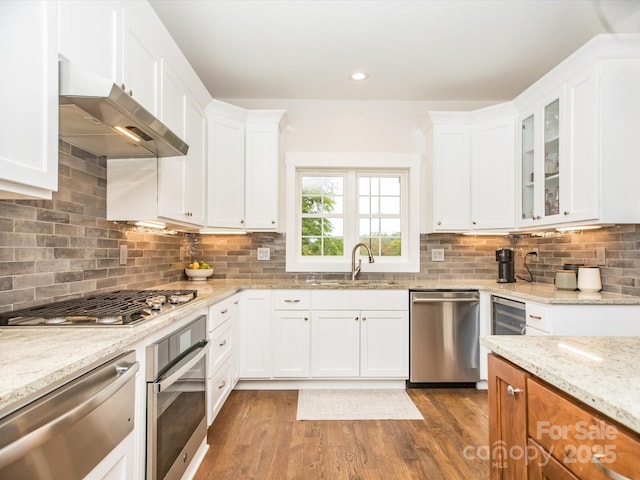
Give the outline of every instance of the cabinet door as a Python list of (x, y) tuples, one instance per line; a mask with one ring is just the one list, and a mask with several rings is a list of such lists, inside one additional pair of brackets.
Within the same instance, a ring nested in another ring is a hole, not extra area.
[(563, 168), (562, 213), (563, 221), (571, 222), (598, 219), (599, 215), (598, 200), (600, 196), (599, 171), (598, 172), (599, 142), (597, 95), (597, 70), (593, 68), (572, 79), (567, 85), (566, 93), (567, 129), (566, 141), (567, 145)]
[(408, 311), (361, 311), (361, 338), (360, 343), (361, 369), (360, 376), (365, 377), (408, 378), (408, 354), (409, 336)]
[(195, 100), (193, 96), (188, 95), (186, 106), (186, 141), (189, 146), (189, 150), (185, 159), (186, 163), (185, 176), (185, 221), (201, 226), (205, 225), (206, 166), (206, 119), (204, 110)]
[(519, 225), (531, 225), (536, 219), (536, 185), (540, 180), (540, 172), (537, 171), (535, 158), (536, 118), (535, 113), (531, 112), (525, 114), (520, 121), (520, 128), (518, 133), (519, 171), (520, 181)]
[(272, 328), (271, 291), (248, 290), (241, 293), (240, 308), (240, 336), (239, 340), (240, 352), (240, 378), (270, 378), (272, 374)]
[(308, 377), (310, 373), (310, 315), (309, 311), (285, 310), (276, 310), (274, 314), (274, 377), (289, 378), (301, 378)]
[(244, 227), (244, 180), (245, 134), (244, 123), (233, 119), (226, 119), (220, 116), (209, 115), (208, 121), (208, 180), (207, 217), (206, 226), (241, 229)]
[(75, 63), (79, 63), (89, 70), (107, 79), (116, 80), (116, 56), (118, 41), (116, 34), (120, 15), (114, 2), (91, 2), (62, 0), (60, 4), (59, 13), (60, 37), (60, 53), (65, 57)]
[(471, 170), (471, 229), (514, 229), (515, 222), (515, 118), (508, 118), (492, 122), (488, 122), (473, 127), (471, 143), (472, 147)]
[(549, 452), (544, 451), (537, 443), (529, 438), (527, 455), (529, 456), (528, 461), (528, 480), (580, 480), (569, 471), (559, 462), (552, 457)]
[(434, 127), (434, 176), (433, 189), (434, 215), (434, 231), (467, 231), (470, 226), (470, 131), (468, 126), (443, 126), (439, 125)]
[(122, 14), (122, 42), (118, 52), (120, 73), (118, 78), (124, 89), (149, 111), (155, 115), (159, 115), (159, 64), (161, 55), (159, 49), (163, 42), (163, 33), (160, 22), (150, 6), (144, 2), (125, 2)]
[(316, 377), (357, 377), (360, 373), (360, 311), (312, 311), (311, 336), (311, 376)]
[(558, 222), (561, 208), (561, 190), (564, 186), (560, 180), (565, 168), (563, 150), (566, 137), (563, 133), (561, 118), (563, 114), (561, 107), (562, 96), (553, 96), (543, 101), (542, 114), (543, 125), (541, 126), (543, 163), (544, 179), (544, 206), (543, 215), (545, 223)]
[(279, 124), (247, 124), (246, 129), (245, 178), (245, 229), (250, 230), (275, 231), (278, 226), (278, 203), (279, 193), (278, 189), (279, 165)]
[(58, 186), (58, 33), (57, 2), (41, 1), (26, 2), (22, 1), (2, 1), (0, 5), (0, 63), (5, 67), (0, 78), (0, 103), (2, 107), (0, 114), (0, 198), (38, 198), (51, 199)]
[(522, 452), (526, 451), (527, 442), (526, 427), (527, 422), (526, 413), (526, 372), (490, 353), (488, 364), (489, 373), (488, 386), (489, 416), (489, 443), (491, 447), (492, 457), (490, 461), (490, 479), (495, 480), (519, 480), (526, 479), (526, 459), (509, 456), (507, 452), (516, 450)]

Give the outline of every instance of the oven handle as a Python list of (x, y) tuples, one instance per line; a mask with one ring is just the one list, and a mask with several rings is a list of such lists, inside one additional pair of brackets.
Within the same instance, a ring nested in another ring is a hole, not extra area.
[[(132, 379), (139, 369), (139, 363), (135, 362), (126, 366), (115, 366), (117, 374), (115, 380), (94, 395), (72, 409), (63, 413), (53, 421), (47, 423), (17, 439), (0, 450), (0, 469), (23, 457), (25, 453), (44, 443), (87, 415), (106, 401)], [(87, 379), (79, 381), (77, 387), (81, 385)], [(73, 394), (73, 387), (68, 390), (68, 394)]]
[(503, 328), (514, 332), (520, 335), (525, 335), (526, 329), (526, 324), (524, 324), (522, 328), (518, 328), (506, 323), (500, 321), (496, 321), (496, 326), (502, 327)]
[(159, 377), (154, 384), (154, 393), (160, 393), (164, 391), (172, 385), (178, 380), (207, 354), (208, 342), (205, 341), (200, 344), (200, 346), (191, 352), (193, 356), (190, 356), (189, 360), (183, 359), (184, 363), (173, 373), (169, 377), (165, 378)]

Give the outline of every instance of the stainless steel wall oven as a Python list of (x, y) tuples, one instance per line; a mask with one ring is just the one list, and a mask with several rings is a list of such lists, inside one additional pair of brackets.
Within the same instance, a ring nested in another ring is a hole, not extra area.
[(206, 437), (206, 368), (208, 347), (206, 337), (206, 315), (201, 315), (184, 327), (147, 348), (147, 479), (180, 479)]

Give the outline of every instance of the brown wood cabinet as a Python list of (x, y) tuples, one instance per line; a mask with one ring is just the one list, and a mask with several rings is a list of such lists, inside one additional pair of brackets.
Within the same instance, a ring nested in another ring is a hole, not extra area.
[(526, 451), (527, 444), (526, 421), (526, 379), (528, 374), (519, 368), (494, 354), (490, 354), (488, 364), (489, 371), (488, 388), (489, 410), (489, 443), (491, 455), (490, 476), (491, 480), (521, 480), (526, 478), (526, 462), (521, 453)]
[(545, 480), (611, 480), (640, 479), (640, 435), (622, 426), (574, 398), (494, 354), (489, 355), (489, 436), (491, 456), (491, 479)]

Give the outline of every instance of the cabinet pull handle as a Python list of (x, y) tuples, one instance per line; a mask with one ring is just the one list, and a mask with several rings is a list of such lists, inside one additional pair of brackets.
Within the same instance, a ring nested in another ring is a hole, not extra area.
[(223, 315), (227, 313), (228, 313), (228, 309), (224, 308), (226, 309), (220, 311), (221, 314)]
[(275, 225), (276, 221), (274, 220), (272, 220), (271, 223)]
[(542, 320), (542, 317), (541, 316), (529, 314), (529, 318), (536, 320)]
[(226, 381), (223, 381), (222, 384), (221, 383), (218, 387), (218, 389), (221, 389), (225, 387), (226, 385)]
[(362, 321), (366, 321), (367, 318), (363, 316), (362, 319)]
[(570, 214), (570, 212), (565, 210), (565, 211), (562, 213), (566, 216)]
[(476, 221), (472, 221), (473, 226), (474, 225), (477, 225), (477, 222)]
[(304, 320), (305, 322), (309, 320), (308, 317), (304, 317)]
[(300, 301), (300, 299), (285, 299), (284, 302), (287, 303), (299, 303)]
[(227, 341), (225, 340), (223, 341), (220, 343), (219, 342), (219, 347), (222, 347), (226, 345)]
[(605, 466), (600, 460), (606, 456), (602, 454), (592, 454), (592, 463), (603, 473), (608, 477), (617, 480), (632, 480), (616, 472)]
[(240, 220), (240, 224), (244, 224), (244, 220), (242, 220), (244, 219)]
[(437, 225), (440, 226), (442, 222), (440, 220), (439, 222), (438, 220)]
[(355, 321), (358, 321), (359, 319), (359, 318), (357, 315), (355, 318)]
[(522, 392), (522, 389), (516, 388), (510, 385), (508, 385), (507, 388), (507, 394), (511, 396), (515, 396), (517, 394)]
[(235, 304), (233, 305), (238, 305), (239, 301), (238, 303), (238, 300), (237, 300), (233, 302)]
[(121, 89), (124, 91), (126, 91), (126, 87), (124, 83), (121, 84)]

